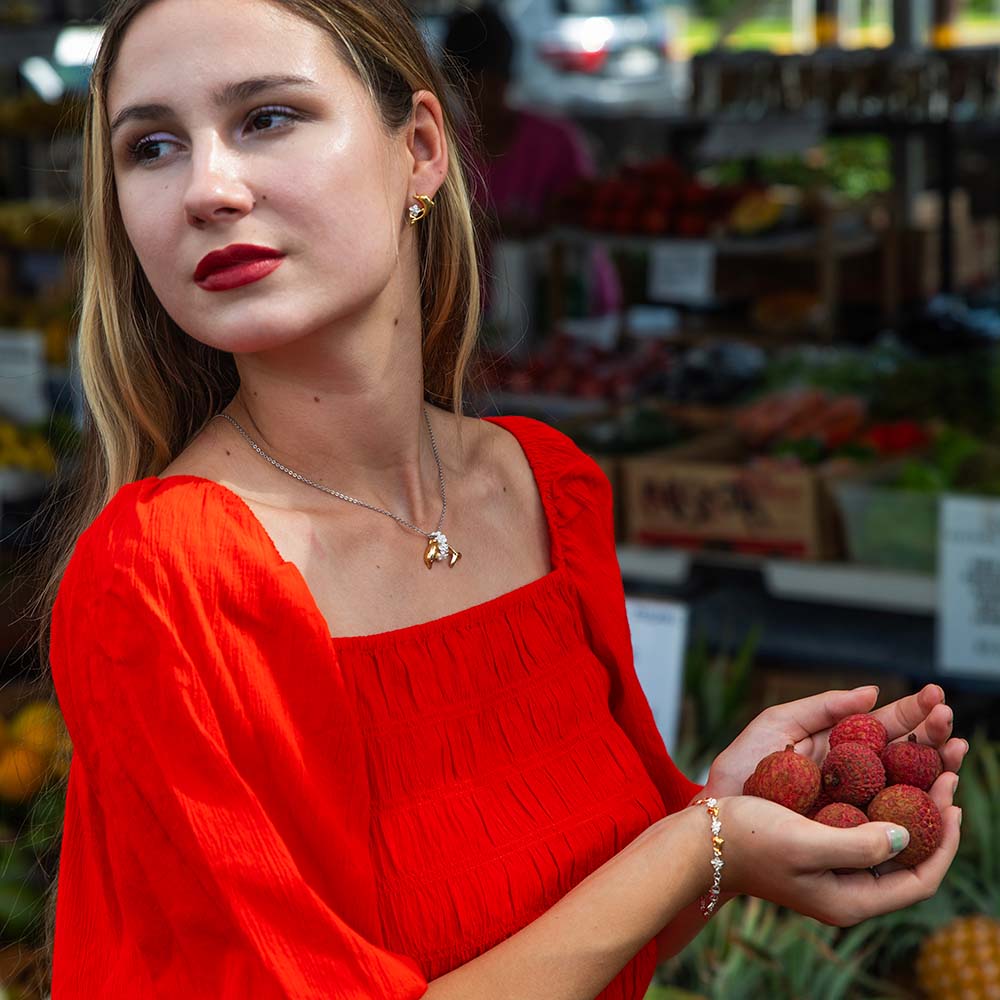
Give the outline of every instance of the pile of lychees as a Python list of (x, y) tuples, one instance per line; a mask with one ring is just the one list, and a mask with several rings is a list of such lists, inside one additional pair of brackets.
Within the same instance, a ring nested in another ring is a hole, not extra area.
[(830, 732), (828, 753), (821, 766), (794, 751), (793, 744), (762, 759), (744, 785), (743, 792), (773, 801), (819, 822), (836, 827), (852, 827), (871, 821), (891, 822), (906, 828), (911, 836), (907, 847), (893, 860), (913, 867), (932, 855), (942, 840), (942, 816), (927, 792), (944, 767), (937, 749), (917, 743), (915, 733), (904, 740), (889, 744), (885, 726), (871, 714), (855, 714), (841, 720)]

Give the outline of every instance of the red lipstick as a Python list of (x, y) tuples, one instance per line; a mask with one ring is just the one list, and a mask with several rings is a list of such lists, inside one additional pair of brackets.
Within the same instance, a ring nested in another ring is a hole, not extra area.
[(284, 255), (280, 251), (267, 247), (245, 244), (233, 244), (219, 250), (210, 252), (198, 264), (192, 278), (201, 288), (211, 291), (227, 290), (257, 281), (267, 276), (279, 266)]

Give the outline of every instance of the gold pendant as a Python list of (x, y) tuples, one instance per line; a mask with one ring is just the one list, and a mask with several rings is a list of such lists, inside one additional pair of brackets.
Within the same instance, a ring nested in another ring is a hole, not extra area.
[(435, 561), (448, 560), (449, 566), (453, 568), (461, 557), (461, 553), (451, 547), (446, 536), (441, 532), (435, 532), (430, 535), (424, 555), (424, 562), (427, 568), (431, 569)]

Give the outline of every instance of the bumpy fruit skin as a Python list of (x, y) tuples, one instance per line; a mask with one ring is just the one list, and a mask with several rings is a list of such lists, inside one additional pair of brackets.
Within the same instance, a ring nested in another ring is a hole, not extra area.
[(886, 772), (887, 785), (902, 784), (910, 785), (928, 791), (942, 771), (943, 765), (939, 752), (935, 748), (917, 743), (915, 734), (911, 733), (906, 741), (892, 743), (880, 755)]
[(755, 776), (755, 772), (748, 777), (744, 783), (742, 791), (742, 795), (757, 796), (758, 794), (756, 789)]
[(926, 792), (913, 786), (898, 784), (886, 788), (875, 797), (868, 807), (867, 814), (870, 820), (893, 823), (905, 827), (911, 836), (908, 846), (892, 859), (900, 864), (912, 867), (925, 860), (940, 846), (943, 833), (943, 823), (939, 811)]
[(817, 814), (824, 808), (832, 803), (832, 801), (823, 789), (821, 784), (820, 792), (810, 811), (806, 814), (809, 819), (816, 819)]
[(884, 750), (888, 742), (888, 734), (884, 725), (871, 714), (856, 714), (847, 717), (835, 725), (831, 730), (829, 737), (829, 744), (831, 748), (847, 742), (857, 742), (869, 744), (877, 755)]
[(877, 754), (867, 743), (846, 742), (831, 748), (822, 766), (823, 789), (834, 802), (844, 802), (861, 807), (867, 805), (875, 795), (885, 787), (885, 770)]
[(864, 812), (855, 806), (845, 803), (830, 803), (813, 816), (816, 821), (832, 827), (843, 828), (852, 828), (868, 822), (868, 818)]
[(921, 946), (916, 963), (917, 980), (925, 996), (937, 1000), (961, 1000), (966, 997), (985, 998), (1000, 997), (1000, 920), (986, 915), (958, 917), (929, 936)]
[(775, 802), (803, 815), (809, 812), (820, 792), (821, 776), (819, 767), (809, 758), (795, 752), (793, 745), (789, 744), (784, 750), (771, 753), (760, 761), (751, 779), (757, 796)]

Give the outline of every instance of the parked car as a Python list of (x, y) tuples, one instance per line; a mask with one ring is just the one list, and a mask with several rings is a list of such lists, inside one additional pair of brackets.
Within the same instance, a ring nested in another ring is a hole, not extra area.
[[(663, 0), (506, 0), (498, 3), (518, 41), (518, 49), (513, 74), (511, 99), (515, 103), (537, 106), (621, 109), (625, 107), (673, 106), (680, 94), (684, 78), (683, 68), (673, 59), (671, 27)], [(447, 18), (443, 4), (437, 2), (432, 14), (425, 5), (421, 21), (431, 44), (440, 47)]]

